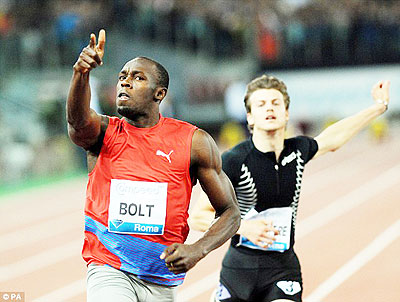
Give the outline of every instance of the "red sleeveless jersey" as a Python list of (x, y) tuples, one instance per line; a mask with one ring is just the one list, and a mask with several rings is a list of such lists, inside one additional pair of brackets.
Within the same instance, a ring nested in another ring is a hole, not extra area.
[(150, 128), (138, 128), (117, 117), (109, 117), (109, 122), (95, 168), (89, 175), (86, 198), (85, 213), (85, 240), (83, 248), (83, 257), (87, 263), (106, 264), (134, 274), (143, 279), (160, 284), (169, 285), (177, 285), (183, 282), (184, 274), (174, 275), (166, 269), (164, 261), (158, 258), (165, 247), (173, 243), (183, 243), (188, 235), (189, 229), (187, 222), (192, 186), (189, 170), (192, 137), (196, 127), (188, 123), (169, 118), (165, 118), (160, 115), (159, 123)]

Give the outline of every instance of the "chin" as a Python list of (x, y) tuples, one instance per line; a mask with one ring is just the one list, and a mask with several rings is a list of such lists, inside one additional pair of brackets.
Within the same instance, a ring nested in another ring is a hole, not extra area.
[(262, 130), (267, 131), (277, 131), (283, 128), (285, 128), (285, 126), (277, 125), (265, 125), (258, 127)]
[(274, 131), (279, 129), (282, 128), (277, 125), (273, 125), (269, 124), (271, 125), (264, 125), (260, 127), (262, 129), (268, 131)]
[(134, 111), (130, 108), (126, 106), (119, 106), (117, 107), (117, 111), (121, 116), (128, 117), (134, 115)]
[(141, 116), (145, 116), (146, 114), (145, 112), (138, 110), (135, 108), (130, 107), (126, 106), (118, 106), (117, 109), (117, 113), (124, 117), (125, 117), (131, 120), (136, 120), (137, 118)]

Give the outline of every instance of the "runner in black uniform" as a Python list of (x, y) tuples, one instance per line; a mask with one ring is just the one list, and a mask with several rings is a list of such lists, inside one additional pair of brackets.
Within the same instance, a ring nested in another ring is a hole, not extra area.
[[(273, 296), (282, 297), (281, 293), (273, 286), (275, 281), (286, 280), (298, 282), (300, 290), (301, 282), (300, 267), (299, 262), (293, 250), (295, 221), (304, 165), (314, 156), (318, 149), (317, 143), (314, 139), (306, 137), (296, 137), (285, 141), (283, 149), (277, 161), (274, 152), (262, 152), (258, 150), (250, 139), (238, 145), (231, 150), (223, 154), (223, 169), (230, 179), (235, 189), (242, 217), (253, 207), (259, 213), (269, 208), (290, 207), (294, 213), (290, 241), (290, 249), (282, 253), (274, 251), (267, 252), (263, 250), (251, 249), (239, 245), (239, 235), (235, 235), (232, 239), (230, 248), (223, 262), (223, 269), (221, 275), (221, 281), (229, 290), (233, 294), (243, 300), (250, 301), (253, 292), (264, 292), (266, 288)], [(281, 284), (282, 290), (296, 291), (295, 284)], [(294, 296), (300, 300), (300, 291)], [(252, 301), (264, 301), (254, 297)]]
[[(340, 121), (329, 127), (315, 138), (300, 136), (284, 140), (285, 129), (288, 119), (288, 109), (290, 100), (284, 83), (276, 78), (265, 75), (254, 80), (248, 84), (245, 102), (249, 127), (252, 128), (252, 137), (223, 154), (223, 169), (230, 179), (235, 190), (242, 217), (242, 224), (236, 235), (232, 238), (230, 247), (224, 258), (220, 278), (220, 284), (212, 301), (241, 302), (301, 301), (302, 289), (301, 267), (293, 248), (297, 210), (304, 167), (309, 160), (330, 151), (335, 151), (367, 125), (374, 118), (386, 111), (389, 98), (389, 81), (379, 82), (373, 87), (372, 94), (375, 104), (357, 114)], [(191, 221), (192, 227), (203, 231), (207, 229), (213, 217), (212, 207), (201, 198), (192, 214)]]

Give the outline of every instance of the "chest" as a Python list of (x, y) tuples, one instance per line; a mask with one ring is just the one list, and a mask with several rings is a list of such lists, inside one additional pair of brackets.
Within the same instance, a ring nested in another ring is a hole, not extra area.
[(131, 133), (123, 133), (116, 138), (108, 153), (112, 176), (114, 178), (125, 179), (123, 178), (131, 179), (132, 178), (153, 181), (168, 181), (172, 178), (183, 178), (189, 167), (190, 152), (189, 147), (186, 142), (178, 136), (170, 135), (135, 135)]
[(262, 209), (273, 207), (289, 206), (298, 195), (301, 187), (301, 183), (304, 169), (304, 162), (300, 150), (294, 150), (289, 152), (278, 161), (273, 156), (261, 156), (257, 154), (253, 156), (249, 156), (243, 163), (240, 169), (239, 178), (235, 186), (235, 190), (246, 184), (253, 188), (253, 195), (257, 195), (256, 202), (257, 206)]

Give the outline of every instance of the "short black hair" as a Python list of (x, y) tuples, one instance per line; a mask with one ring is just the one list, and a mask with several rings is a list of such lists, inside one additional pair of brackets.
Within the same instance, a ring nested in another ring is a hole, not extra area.
[(169, 83), (169, 75), (167, 71), (163, 65), (154, 60), (144, 56), (141, 56), (136, 58), (141, 59), (143, 59), (152, 62), (156, 67), (158, 74), (158, 82), (157, 84), (168, 89)]

